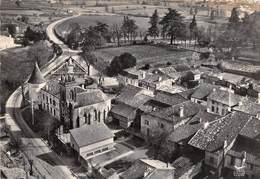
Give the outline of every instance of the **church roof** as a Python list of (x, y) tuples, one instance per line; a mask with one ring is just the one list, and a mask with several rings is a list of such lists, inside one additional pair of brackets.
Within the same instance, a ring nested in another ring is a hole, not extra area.
[(40, 84), (45, 82), (45, 80), (41, 72), (37, 63), (36, 61), (34, 68), (28, 81), (28, 83), (35, 84)]

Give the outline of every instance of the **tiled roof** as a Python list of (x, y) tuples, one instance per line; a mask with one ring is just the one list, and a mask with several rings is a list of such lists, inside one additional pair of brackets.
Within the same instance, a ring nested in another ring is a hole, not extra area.
[[(194, 103), (190, 101), (188, 101), (172, 106), (173, 107), (164, 108), (161, 110), (157, 111), (153, 111), (150, 113), (149, 114), (168, 121), (174, 124), (178, 123), (179, 122), (184, 119), (192, 117), (197, 114), (200, 110), (204, 110), (205, 107), (200, 105), (201, 104)], [(184, 111), (183, 117), (180, 117), (180, 107), (183, 107)]]
[(28, 81), (28, 83), (33, 84), (41, 84), (45, 82), (45, 80), (41, 72), (37, 63), (35, 63), (35, 65), (30, 77)]
[(111, 112), (127, 118), (132, 118), (134, 113), (133, 112), (137, 109), (130, 106), (123, 104), (119, 104), (114, 106), (113, 106), (111, 110)]
[(180, 177), (187, 172), (193, 167), (193, 165), (197, 164), (200, 161), (196, 160), (193, 160), (190, 158), (186, 156), (182, 156), (178, 158), (172, 163), (172, 164), (175, 169), (175, 170), (174, 174), (175, 178), (179, 178)]
[(140, 110), (146, 112), (151, 112), (157, 110), (155, 111), (161, 110), (161, 109), (170, 107), (170, 105), (163, 103), (160, 102), (153, 99), (152, 99), (148, 101), (139, 107)]
[(125, 101), (131, 100), (133, 97), (134, 96), (142, 91), (144, 89), (135, 86), (129, 85), (126, 86), (122, 89), (120, 93), (116, 98), (116, 100), (124, 102)]
[(163, 91), (174, 94), (174, 93), (178, 93), (182, 92), (186, 90), (184, 87), (177, 85), (170, 85), (172, 86), (167, 85), (163, 85), (161, 86), (160, 86), (158, 90), (161, 91)]
[(50, 80), (46, 82), (46, 85), (41, 89), (53, 95), (58, 97), (60, 93), (59, 82), (58, 80)]
[(256, 116), (259, 112), (260, 114), (260, 104), (257, 103), (254, 99), (246, 97), (242, 98), (239, 104), (239, 105), (234, 107), (234, 110), (239, 111), (250, 114), (254, 116)]
[(244, 76), (228, 73), (221, 73), (218, 75), (224, 79), (222, 80), (224, 80), (233, 84), (237, 84), (241, 82), (245, 77)]
[(180, 94), (183, 98), (187, 99), (190, 99), (191, 95), (193, 94), (196, 89), (197, 88), (191, 88), (193, 89), (189, 89), (179, 93), (179, 96)]
[(107, 100), (108, 100), (108, 98), (101, 90), (97, 89), (96, 90), (83, 92), (82, 93), (78, 93), (76, 98), (77, 102), (77, 105), (74, 107), (77, 108), (82, 107), (95, 104), (99, 103), (104, 102)]
[[(241, 97), (240, 96), (228, 91), (229, 90), (217, 89), (215, 91), (211, 91), (213, 92), (207, 97), (210, 99), (220, 103), (232, 106), (237, 105), (239, 102)], [(230, 96), (230, 101), (229, 99)]]
[(143, 71), (141, 70), (139, 70), (134, 67), (132, 68), (124, 69), (121, 73), (121, 75), (131, 77), (129, 78), (138, 79), (143, 73)]
[(260, 145), (258, 141), (258, 143), (247, 141), (249, 140), (245, 139), (238, 137), (238, 138), (231, 149), (227, 152), (227, 154), (233, 156), (237, 158), (241, 158), (241, 160), (244, 156), (244, 152), (246, 152), (246, 163), (248, 163), (260, 166)]
[(226, 140), (228, 145), (237, 137), (239, 133), (251, 117), (251, 116), (241, 112), (233, 112), (219, 119), (212, 122), (205, 128), (200, 129), (193, 137), (189, 142), (189, 144), (193, 146), (202, 150), (213, 151), (217, 150), (222, 147), (223, 147), (224, 141)]
[(158, 91), (154, 98), (154, 100), (159, 101), (159, 102), (164, 103), (170, 105), (175, 105), (181, 103), (185, 101), (187, 101), (187, 99), (186, 99), (179, 94), (173, 94), (166, 92)]
[(175, 68), (172, 66), (167, 66), (169, 67), (159, 68), (158, 67), (158, 71), (162, 72), (163, 73), (168, 75), (169, 74), (177, 72)]
[(177, 64), (179, 65), (175, 65), (173, 66), (177, 72), (181, 72), (190, 70), (190, 67), (187, 65), (181, 64)]
[(149, 83), (158, 83), (165, 80), (169, 79), (166, 75), (154, 74), (147, 74), (145, 78), (140, 81), (143, 81)]
[(151, 97), (147, 95), (142, 93), (143, 91), (143, 89), (136, 87), (132, 86), (128, 85), (130, 86), (125, 87), (122, 91), (119, 96), (116, 97), (116, 101), (133, 107), (138, 108), (138, 107), (146, 102), (151, 99)]
[(216, 89), (219, 87), (216, 85), (214, 85), (206, 83), (203, 83), (199, 85), (200, 86), (196, 88), (194, 92), (191, 96), (191, 98), (199, 99), (203, 99), (209, 95), (211, 92), (212, 94), (212, 92), (214, 88)]
[(210, 122), (215, 120), (220, 116), (204, 111), (200, 111), (186, 124), (181, 126), (176, 129), (169, 135), (168, 140), (169, 140), (173, 142), (179, 142), (182, 140), (183, 140), (187, 139), (191, 137), (202, 127), (205, 122)]
[(103, 141), (103, 140), (111, 138), (114, 136), (110, 129), (104, 124), (102, 123), (98, 123), (96, 124), (88, 125), (86, 124), (82, 126), (79, 128), (77, 128), (70, 130), (71, 135), (79, 147), (81, 147), (96, 143), (97, 142)]
[[(142, 179), (140, 178), (149, 179), (157, 179), (168, 178), (168, 177), (173, 175), (174, 168), (172, 166), (165, 163), (161, 161), (157, 160), (143, 159), (139, 159), (127, 170), (122, 174), (119, 176), (124, 179)], [(147, 173), (147, 174), (145, 177), (144, 174)]]
[(260, 141), (260, 120), (256, 118), (251, 118), (250, 120), (244, 127), (239, 134), (241, 135), (255, 140)]

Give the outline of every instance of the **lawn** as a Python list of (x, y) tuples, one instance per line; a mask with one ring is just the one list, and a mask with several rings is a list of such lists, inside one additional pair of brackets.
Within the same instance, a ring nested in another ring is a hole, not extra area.
[[(69, 19), (57, 25), (55, 28), (56, 33), (61, 36), (63, 35), (63, 32), (66, 32), (70, 26), (71, 23), (77, 23), (81, 25), (83, 27), (87, 27), (95, 25), (98, 22), (103, 22), (109, 24), (107, 25), (111, 25), (115, 23), (121, 23), (123, 20), (123, 16), (121, 15), (106, 15), (108, 16), (102, 15), (82, 15), (77, 17)], [(148, 26), (149, 28), (148, 21), (149, 20), (148, 18), (138, 17), (129, 17), (135, 20), (140, 30), (147, 30)]]
[(106, 63), (110, 63), (113, 58), (125, 52), (131, 53), (132, 55), (136, 57), (137, 61), (137, 65), (142, 65), (148, 63), (167, 63), (168, 61), (174, 63), (178, 63), (182, 59), (187, 57), (191, 57), (192, 53), (192, 52), (188, 51), (173, 49), (168, 49), (160, 47), (153, 46), (147, 45), (137, 45), (133, 46), (128, 46), (117, 48), (109, 48), (99, 49), (95, 51), (96, 58), (103, 59)]
[(33, 67), (37, 57), (38, 57), (40, 63), (39, 65), (41, 66), (46, 63), (51, 59), (52, 55), (52, 49), (49, 43), (47, 42), (41, 42), (30, 47), (14, 48), (1, 51), (0, 52), (0, 63), (1, 67), (0, 76), (1, 83), (0, 88), (1, 97), (0, 98), (1, 108), (0, 112), (4, 112), (4, 106), (5, 102), (10, 94), (22, 83), (25, 81), (25, 80), (30, 74), (33, 69)]

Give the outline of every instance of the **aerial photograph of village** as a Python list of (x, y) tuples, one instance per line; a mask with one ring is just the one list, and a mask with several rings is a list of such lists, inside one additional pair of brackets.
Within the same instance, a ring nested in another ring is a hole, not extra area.
[(260, 179), (260, 0), (0, 0), (0, 179)]

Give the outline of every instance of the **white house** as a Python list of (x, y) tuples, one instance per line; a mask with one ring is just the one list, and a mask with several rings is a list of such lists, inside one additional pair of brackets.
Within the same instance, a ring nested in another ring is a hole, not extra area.
[(89, 159), (108, 152), (114, 149), (114, 138), (113, 140), (114, 135), (106, 125), (102, 123), (97, 123), (95, 124), (89, 125), (85, 124), (79, 128), (77, 128), (70, 130), (70, 144), (73, 149), (78, 153), (78, 159), (88, 160)]

